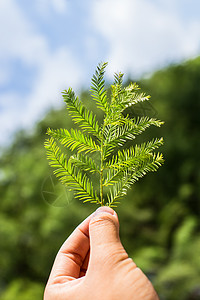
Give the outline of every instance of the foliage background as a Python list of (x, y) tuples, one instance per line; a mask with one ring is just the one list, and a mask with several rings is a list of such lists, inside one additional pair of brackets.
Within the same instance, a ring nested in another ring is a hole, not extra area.
[[(194, 300), (200, 298), (200, 198), (200, 179), (199, 140), (200, 122), (199, 114), (200, 108), (200, 57), (179, 65), (172, 65), (162, 70), (155, 72), (151, 77), (142, 79), (138, 82), (143, 90), (152, 96), (151, 105), (138, 107), (133, 113), (154, 115), (160, 119), (165, 121), (165, 125), (158, 129), (152, 128), (146, 132), (144, 138), (164, 136), (165, 143), (161, 150), (165, 158), (165, 165), (156, 173), (151, 173), (137, 183), (121, 203), (116, 210), (119, 216), (121, 226), (120, 233), (122, 241), (128, 253), (153, 282), (162, 300), (171, 300), (179, 299), (188, 300)], [(47, 127), (57, 128), (74, 126), (66, 113), (66, 108), (58, 110), (51, 110), (42, 121), (38, 123), (32, 132), (22, 131), (18, 132), (12, 145), (6, 149), (1, 149), (0, 170), (0, 300), (23, 299), (21, 300), (42, 299), (43, 290), (55, 256), (63, 241), (83, 219), (96, 209), (96, 205), (84, 204), (77, 200), (72, 201), (71, 195), (65, 194), (65, 190), (51, 177), (52, 171), (48, 165), (43, 145)], [(94, 109), (88, 99), (88, 91), (82, 91), (81, 95), (88, 107)]]

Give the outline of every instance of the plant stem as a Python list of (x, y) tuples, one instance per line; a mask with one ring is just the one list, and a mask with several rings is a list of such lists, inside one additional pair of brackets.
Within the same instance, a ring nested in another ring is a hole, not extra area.
[(101, 202), (100, 203), (102, 207), (104, 205), (103, 196), (103, 169), (101, 169), (100, 174), (100, 196)]
[(101, 136), (101, 140), (100, 161), (100, 202), (101, 206), (104, 206), (103, 191), (103, 179), (104, 163), (103, 165), (104, 161), (104, 154), (103, 150), (104, 140), (104, 136), (103, 138), (104, 134), (105, 126), (105, 122), (104, 122), (102, 127)]
[(103, 196), (103, 138), (101, 141), (101, 150), (100, 154), (101, 156), (100, 171), (100, 198), (101, 202), (100, 203), (102, 207), (104, 205)]

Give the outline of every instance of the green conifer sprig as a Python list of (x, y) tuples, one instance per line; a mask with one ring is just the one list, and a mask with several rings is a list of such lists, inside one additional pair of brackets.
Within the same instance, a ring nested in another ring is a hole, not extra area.
[[(88, 110), (75, 94), (71, 88), (63, 92), (63, 99), (67, 106), (68, 111), (74, 123), (78, 125), (80, 129), (58, 129), (54, 130), (49, 128), (46, 133), (51, 137), (45, 141), (49, 163), (54, 169), (54, 173), (59, 180), (70, 190), (74, 190), (74, 196), (84, 202), (88, 202), (115, 207), (135, 182), (148, 173), (156, 171), (164, 162), (162, 153), (153, 152), (163, 144), (163, 138), (157, 138), (145, 143), (127, 146), (127, 142), (134, 139), (152, 125), (159, 127), (164, 123), (154, 118), (150, 118), (146, 116), (132, 118), (126, 113), (126, 109), (135, 105), (135, 104), (150, 100), (150, 96), (140, 92), (139, 87), (136, 83), (131, 83), (127, 87), (123, 87), (123, 73), (118, 73), (114, 74), (114, 82), (111, 86), (111, 95), (109, 98), (105, 86), (104, 76), (107, 63), (100, 63), (97, 68), (92, 78), (91, 94), (99, 109), (103, 111), (104, 117), (101, 124), (97, 121), (97, 117), (93, 112)], [(64, 147), (71, 151), (71, 155), (65, 154), (62, 149)]]

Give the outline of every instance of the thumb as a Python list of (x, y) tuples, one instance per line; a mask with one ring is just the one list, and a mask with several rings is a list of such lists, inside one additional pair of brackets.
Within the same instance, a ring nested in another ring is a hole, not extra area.
[(109, 255), (109, 252), (112, 252), (117, 247), (122, 246), (120, 241), (119, 234), (119, 223), (118, 218), (116, 212), (112, 209), (108, 207), (99, 207), (101, 208), (97, 209), (90, 221), (89, 228), (90, 246), (90, 250), (91, 260), (95, 259), (95, 261), (98, 257), (98, 260), (102, 258), (103, 260), (105, 254)]

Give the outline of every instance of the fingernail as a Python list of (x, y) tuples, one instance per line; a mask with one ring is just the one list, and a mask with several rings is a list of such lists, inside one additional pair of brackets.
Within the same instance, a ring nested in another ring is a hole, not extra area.
[(94, 213), (94, 217), (95, 216), (97, 215), (105, 212), (110, 214), (113, 215), (114, 215), (115, 212), (114, 211), (112, 208), (105, 206), (101, 206), (103, 207), (99, 207)]

